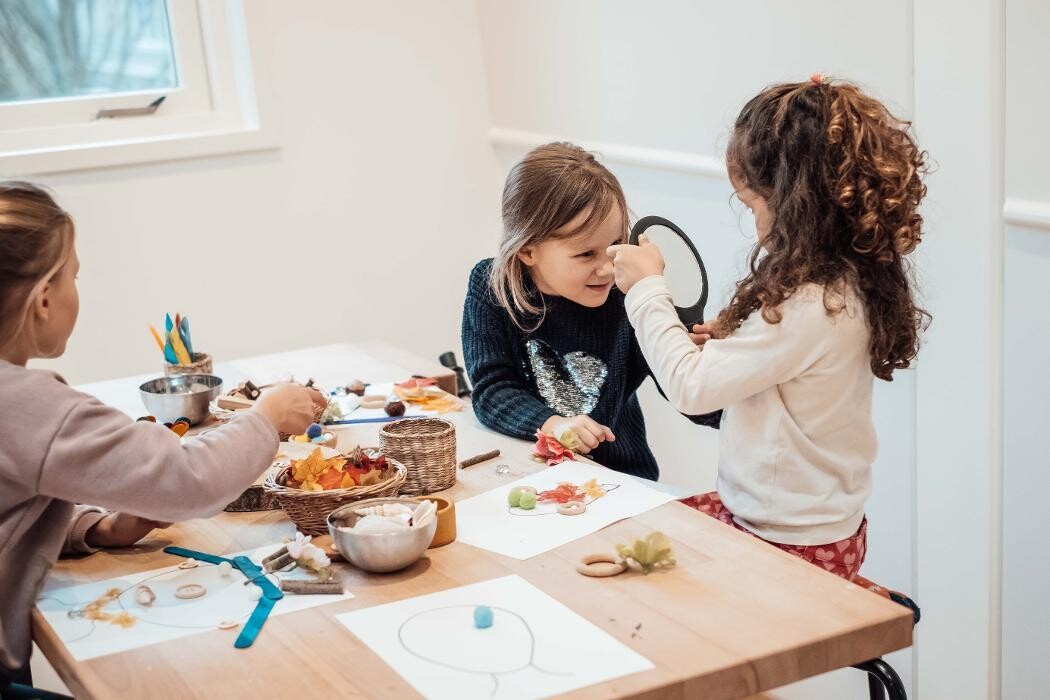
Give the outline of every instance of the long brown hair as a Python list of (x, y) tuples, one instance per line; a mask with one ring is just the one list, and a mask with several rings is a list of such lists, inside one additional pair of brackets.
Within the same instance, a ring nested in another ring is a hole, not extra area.
[[(571, 143), (558, 142), (539, 146), (528, 153), (508, 174), (502, 198), (503, 235), (498, 254), (493, 262), (489, 283), (498, 303), (509, 312), (516, 325), (527, 331), (523, 317), (539, 317), (532, 330), (541, 323), (544, 310), (528, 289), (529, 271), (517, 255), (523, 248), (557, 236), (567, 238), (588, 230), (604, 221), (615, 206), (623, 215), (624, 227), (622, 242), (626, 242), (628, 213), (625, 196), (617, 178), (595, 159), (594, 155)], [(568, 231), (561, 230), (585, 210), (588, 214), (579, 225)]]
[(36, 291), (54, 277), (65, 263), (72, 248), (74, 229), (72, 218), (54, 200), (46, 190), (31, 183), (16, 181), (0, 182), (0, 350), (17, 337), (24, 327), (27, 309)]
[(847, 293), (854, 292), (863, 303), (871, 333), (869, 351), (873, 375), (889, 381), (895, 369), (908, 368), (918, 352), (919, 337), (931, 317), (914, 299), (906, 257), (920, 242), (923, 219), (917, 210), (927, 191), (920, 177), (927, 172), (926, 153), (918, 148), (910, 133), (910, 123), (894, 117), (883, 104), (849, 83), (834, 83), (815, 75), (809, 82), (772, 85), (751, 99), (738, 116), (727, 149), (727, 163), (731, 177), (766, 198), (772, 215), (770, 231), (749, 255), (749, 276), (737, 283), (733, 298), (717, 319), (718, 331), (731, 334), (756, 309), (769, 324), (781, 321), (779, 306), (801, 286), (810, 282), (824, 287), (824, 306), (830, 315), (844, 308)]

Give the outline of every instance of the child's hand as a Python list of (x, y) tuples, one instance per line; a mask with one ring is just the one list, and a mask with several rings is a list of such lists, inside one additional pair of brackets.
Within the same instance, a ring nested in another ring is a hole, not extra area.
[(85, 543), (92, 547), (120, 547), (129, 546), (137, 542), (154, 529), (163, 529), (169, 527), (171, 523), (155, 521), (124, 513), (109, 513), (92, 526), (85, 535)]
[(639, 245), (622, 244), (610, 246), (606, 252), (613, 258), (615, 283), (625, 295), (637, 282), (646, 277), (663, 274), (665, 266), (664, 258), (658, 246), (648, 240), (647, 235), (643, 234), (639, 237)]
[(694, 324), (688, 334), (690, 338), (697, 346), (702, 348), (706, 342), (712, 338), (717, 337), (715, 333), (714, 322), (709, 322), (704, 324)]
[(586, 454), (598, 446), (601, 442), (616, 440), (615, 436), (609, 428), (598, 423), (586, 415), (580, 415), (568, 418), (559, 415), (555, 415), (548, 419), (541, 427), (542, 431), (551, 435), (560, 440), (566, 431), (572, 431), (579, 439), (581, 453)]
[(302, 434), (314, 420), (314, 405), (324, 405), (323, 398), (318, 391), (295, 384), (279, 384), (263, 391), (250, 410), (262, 413), (279, 433), (294, 434)]

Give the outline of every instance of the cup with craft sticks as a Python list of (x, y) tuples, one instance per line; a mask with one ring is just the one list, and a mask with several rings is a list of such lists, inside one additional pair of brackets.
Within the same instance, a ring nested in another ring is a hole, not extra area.
[(169, 313), (165, 315), (165, 332), (163, 336), (150, 324), (149, 329), (164, 357), (164, 372), (166, 376), (185, 374), (213, 374), (212, 358), (209, 354), (194, 351), (188, 318), (176, 313), (174, 321)]

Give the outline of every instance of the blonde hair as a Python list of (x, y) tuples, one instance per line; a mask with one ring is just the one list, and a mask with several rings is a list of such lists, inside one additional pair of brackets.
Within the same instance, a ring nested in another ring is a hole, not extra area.
[[(624, 222), (623, 241), (626, 241), (628, 212), (624, 193), (616, 177), (595, 159), (594, 155), (571, 143), (557, 142), (536, 147), (511, 169), (504, 188), (502, 203), (503, 236), (491, 269), (489, 283), (498, 303), (509, 312), (514, 323), (523, 330), (535, 330), (542, 322), (545, 308), (538, 304), (528, 289), (529, 271), (518, 256), (523, 248), (554, 238), (567, 238), (583, 232), (604, 221), (614, 206), (620, 210)], [(568, 231), (560, 231), (585, 210), (588, 214), (579, 225)], [(526, 328), (521, 317), (538, 317), (532, 328)]]
[(0, 182), (0, 348), (4, 348), (23, 331), (29, 305), (42, 288), (60, 271), (69, 258), (74, 236), (73, 218), (58, 205), (46, 190), (32, 183), (16, 181)]

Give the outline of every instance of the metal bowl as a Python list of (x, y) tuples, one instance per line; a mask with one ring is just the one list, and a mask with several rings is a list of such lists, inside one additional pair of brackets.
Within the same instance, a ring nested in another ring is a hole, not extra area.
[(353, 565), (368, 572), (381, 573), (397, 571), (411, 565), (421, 558), (431, 543), (437, 527), (437, 517), (432, 518), (428, 524), (419, 528), (409, 528), (403, 531), (384, 533), (364, 532), (359, 534), (350, 526), (358, 520), (357, 510), (365, 507), (387, 503), (403, 503), (415, 508), (420, 502), (414, 498), (392, 497), (367, 499), (344, 505), (331, 512), (327, 519), (328, 529), (336, 549)]
[(222, 378), (213, 375), (203, 374), (187, 374), (162, 377), (144, 383), (139, 387), (142, 401), (148, 412), (162, 422), (171, 422), (180, 417), (186, 417), (192, 425), (198, 424), (208, 416), (210, 403), (220, 395), (222, 387)]

